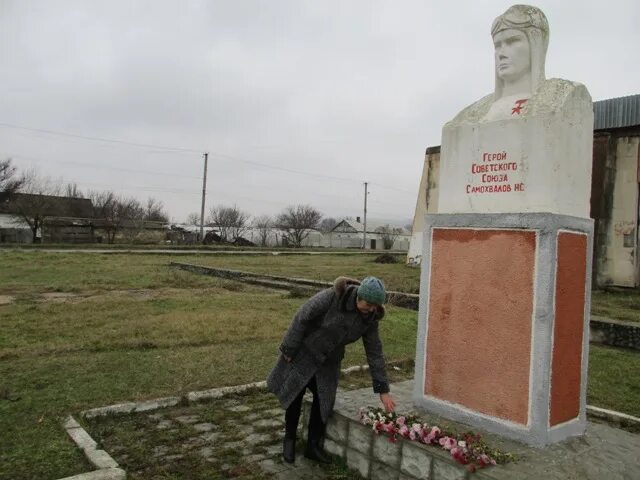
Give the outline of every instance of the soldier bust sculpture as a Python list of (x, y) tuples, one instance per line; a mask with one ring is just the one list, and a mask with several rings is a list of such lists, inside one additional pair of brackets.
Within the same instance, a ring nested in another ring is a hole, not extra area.
[(532, 113), (553, 110), (563, 103), (564, 99), (576, 88), (586, 90), (582, 84), (560, 79), (545, 80), (545, 61), (549, 40), (549, 27), (547, 19), (543, 12), (536, 7), (525, 5), (514, 5), (494, 20), (491, 30), (495, 52), (495, 91), (463, 110), (453, 119), (453, 123), (489, 121), (522, 117)]
[(590, 194), (590, 164), (593, 129), (593, 116), (591, 98), (584, 84), (562, 79), (545, 79), (545, 60), (549, 39), (549, 24), (541, 9), (525, 5), (514, 5), (493, 21), (491, 29), (494, 49), (495, 73), (495, 91), (465, 108), (443, 127), (438, 205), (440, 213), (467, 213), (550, 212), (589, 217), (587, 206)]

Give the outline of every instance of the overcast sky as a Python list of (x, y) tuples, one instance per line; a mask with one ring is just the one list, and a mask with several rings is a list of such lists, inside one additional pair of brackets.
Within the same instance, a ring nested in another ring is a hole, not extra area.
[[(412, 219), (426, 147), (440, 144), (441, 126), (465, 106), (493, 91), (493, 47), (489, 31), (492, 21), (514, 2), (485, 0), (420, 1), (280, 0), (250, 1), (0, 0), (0, 158), (13, 158), (19, 169), (37, 168), (40, 173), (76, 182), (82, 190), (111, 190), (145, 200), (150, 195), (162, 201), (175, 222), (200, 209), (204, 151), (210, 152), (207, 206), (235, 204), (253, 215), (274, 214), (289, 204), (311, 204), (327, 216), (362, 215), (364, 182), (370, 182), (368, 218), (404, 221)], [(639, 0), (537, 1), (547, 16), (551, 29), (546, 75), (584, 82), (595, 100), (640, 93), (640, 64), (638, 60), (640, 5)], [(51, 134), (42, 130), (149, 145), (137, 146)]]

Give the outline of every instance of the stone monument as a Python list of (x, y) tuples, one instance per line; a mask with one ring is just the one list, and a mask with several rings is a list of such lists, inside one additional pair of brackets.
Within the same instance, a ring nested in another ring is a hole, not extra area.
[(583, 433), (586, 425), (586, 391), (593, 222), (589, 218), (593, 122), (592, 100), (586, 88), (577, 82), (545, 78), (545, 58), (550, 35), (546, 16), (536, 7), (515, 4), (493, 22), (491, 29), (495, 55), (495, 91), (464, 109), (444, 126), (442, 136), (438, 214), (426, 216), (423, 242), (421, 288), (414, 400), (416, 406), (535, 445), (543, 445)]

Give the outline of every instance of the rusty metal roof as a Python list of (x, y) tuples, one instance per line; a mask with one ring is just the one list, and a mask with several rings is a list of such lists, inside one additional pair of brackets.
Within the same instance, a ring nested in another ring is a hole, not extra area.
[(594, 111), (594, 130), (598, 130), (629, 127), (640, 125), (640, 94), (597, 101), (593, 103)]

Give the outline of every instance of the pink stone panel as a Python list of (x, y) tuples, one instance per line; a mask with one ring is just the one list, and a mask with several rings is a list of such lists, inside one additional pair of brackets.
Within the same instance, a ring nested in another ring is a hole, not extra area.
[(528, 422), (532, 320), (536, 234), (532, 231), (455, 229), (433, 228), (428, 328), (426, 347), (427, 351), (425, 370), (425, 394), (464, 406), (478, 412), (524, 425)]
[(557, 247), (557, 265), (555, 299), (555, 312), (551, 378), (550, 424), (552, 426), (574, 419), (579, 415), (581, 386), (586, 274), (587, 274), (587, 235), (562, 232), (558, 234)]

